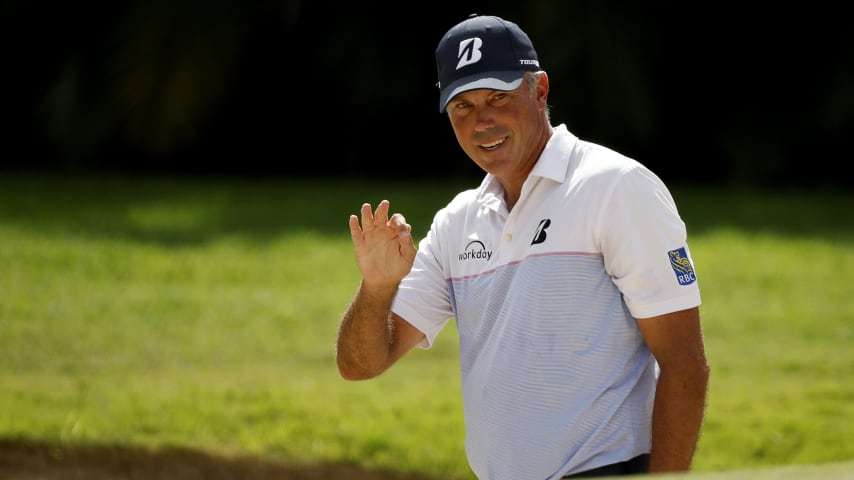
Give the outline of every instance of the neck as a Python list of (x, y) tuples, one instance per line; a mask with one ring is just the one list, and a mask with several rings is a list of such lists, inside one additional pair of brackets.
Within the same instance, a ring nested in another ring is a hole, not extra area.
[(542, 132), (537, 141), (532, 147), (532, 156), (525, 164), (525, 168), (513, 177), (507, 177), (498, 179), (504, 191), (504, 197), (508, 210), (511, 210), (520, 198), (522, 187), (539, 159), (547, 143), (554, 131), (552, 126), (547, 121)]

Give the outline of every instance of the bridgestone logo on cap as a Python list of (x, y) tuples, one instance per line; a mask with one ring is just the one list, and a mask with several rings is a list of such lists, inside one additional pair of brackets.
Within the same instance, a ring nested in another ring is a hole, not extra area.
[(476, 63), (482, 58), (482, 54), (480, 50), (483, 44), (482, 40), (477, 37), (472, 37), (474, 38), (467, 39), (460, 42), (459, 47), (457, 70), (465, 66)]

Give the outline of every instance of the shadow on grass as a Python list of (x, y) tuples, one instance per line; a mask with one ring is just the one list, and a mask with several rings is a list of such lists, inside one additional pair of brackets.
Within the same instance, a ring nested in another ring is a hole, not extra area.
[(209, 242), (223, 236), (238, 236), (246, 240), (261, 242), (289, 233), (312, 232), (349, 238), (348, 219), (350, 214), (358, 214), (361, 203), (368, 202), (374, 205), (384, 198), (392, 201), (394, 210), (405, 212), (414, 229), (424, 234), (435, 211), (449, 201), (459, 188), (454, 182), (395, 182), (378, 180), (307, 178), (234, 179), (217, 177), (208, 178), (101, 176), (67, 176), (28, 174), (3, 175), (0, 171), (0, 223), (46, 234), (103, 237), (164, 246), (192, 246)]
[(0, 439), (0, 479), (7, 480), (239, 480), (438, 480), (421, 474), (362, 468), (358, 465), (348, 464), (287, 465), (248, 457), (220, 457), (192, 449), (178, 448), (145, 449), (120, 446), (97, 446), (53, 445), (18, 439)]
[[(0, 224), (56, 235), (104, 237), (165, 246), (191, 246), (206, 243), (224, 236), (236, 236), (251, 241), (264, 242), (284, 234), (310, 232), (348, 238), (348, 219), (365, 201), (374, 205), (382, 199), (390, 199), (393, 211), (405, 213), (417, 239), (425, 234), (436, 210), (444, 206), (460, 189), (474, 187), (480, 181), (455, 179), (368, 180), (353, 178), (293, 178), (235, 179), (219, 177), (186, 178), (176, 177), (105, 175), (69, 175), (23, 173), (0, 175)], [(800, 238), (819, 238), (844, 242), (854, 241), (854, 223), (847, 219), (854, 206), (854, 196), (849, 190), (816, 188), (803, 190), (758, 190), (705, 186), (673, 185), (672, 192), (692, 236), (723, 228)]]

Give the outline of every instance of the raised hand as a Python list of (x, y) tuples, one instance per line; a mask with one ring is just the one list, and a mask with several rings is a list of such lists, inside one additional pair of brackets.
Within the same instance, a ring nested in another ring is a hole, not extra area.
[(396, 287), (400, 280), (409, 273), (415, 257), (416, 249), (411, 233), (411, 228), (402, 214), (396, 213), (389, 217), (390, 202), (382, 199), (374, 212), (368, 202), (361, 206), (361, 226), (358, 216), (352, 214), (348, 220), (357, 263), (363, 277), (363, 282), (367, 285), (379, 287)]

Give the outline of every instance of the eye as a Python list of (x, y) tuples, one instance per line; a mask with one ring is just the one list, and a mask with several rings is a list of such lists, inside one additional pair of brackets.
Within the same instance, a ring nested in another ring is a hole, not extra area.
[(464, 101), (460, 101), (452, 104), (451, 107), (452, 113), (457, 116), (461, 116), (466, 115), (471, 111), (472, 107), (470, 103)]
[(511, 95), (507, 92), (498, 92), (490, 97), (490, 103), (495, 107), (500, 107), (506, 105), (511, 100)]

